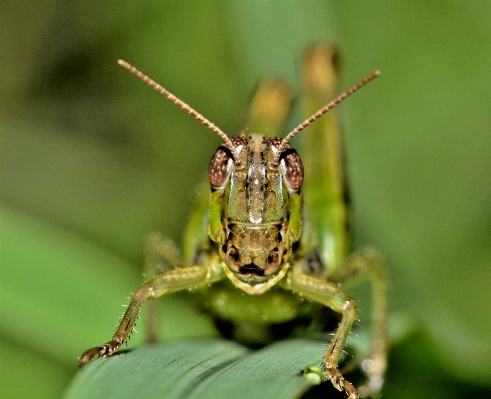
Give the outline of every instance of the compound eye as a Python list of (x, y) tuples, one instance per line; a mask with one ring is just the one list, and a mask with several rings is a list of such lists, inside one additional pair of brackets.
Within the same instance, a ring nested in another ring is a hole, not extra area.
[(212, 187), (217, 189), (222, 188), (225, 184), (227, 180), (229, 173), (233, 163), (233, 158), (229, 150), (225, 146), (220, 146), (215, 152), (210, 162), (209, 169), (209, 180)]
[(288, 185), (290, 189), (295, 191), (300, 189), (303, 183), (304, 171), (302, 162), (300, 157), (296, 150), (292, 147), (285, 149), (282, 154), (280, 158), (280, 164), (283, 169), (285, 178)]

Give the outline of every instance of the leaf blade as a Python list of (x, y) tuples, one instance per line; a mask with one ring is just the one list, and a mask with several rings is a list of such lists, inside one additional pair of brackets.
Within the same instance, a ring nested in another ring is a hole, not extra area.
[(301, 339), (285, 340), (256, 351), (252, 351), (234, 342), (220, 339), (190, 339), (163, 344), (147, 345), (129, 352), (91, 363), (76, 376), (66, 394), (65, 399), (152, 397), (179, 398), (218, 398), (239, 397), (244, 399), (262, 397), (298, 398), (315, 384), (309, 379), (301, 377), (300, 373), (303, 368), (319, 361), (325, 348), (325, 344), (318, 341)]

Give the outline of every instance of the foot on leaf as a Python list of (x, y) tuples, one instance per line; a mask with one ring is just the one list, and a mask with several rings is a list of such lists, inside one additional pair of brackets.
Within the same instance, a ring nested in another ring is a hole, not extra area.
[(113, 340), (108, 342), (100, 347), (94, 347), (86, 351), (82, 354), (78, 363), (79, 369), (86, 365), (89, 361), (97, 355), (101, 358), (104, 358), (112, 355), (116, 351), (121, 347), (121, 343)]
[(345, 390), (346, 394), (348, 395), (348, 399), (359, 399), (358, 393), (355, 387), (348, 381), (344, 378), (337, 368), (327, 368), (325, 371), (326, 378), (330, 380), (334, 387), (340, 391)]

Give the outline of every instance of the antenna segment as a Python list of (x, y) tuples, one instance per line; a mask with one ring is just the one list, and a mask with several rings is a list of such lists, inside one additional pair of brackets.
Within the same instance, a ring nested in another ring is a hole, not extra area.
[(219, 128), (202, 115), (192, 108), (145, 74), (129, 63), (123, 60), (118, 60), (118, 64), (120, 65), (142, 80), (157, 91), (162, 94), (168, 99), (188, 113), (207, 127), (220, 137), (224, 142), (226, 147), (231, 151), (236, 166), (240, 168), (242, 165), (239, 154), (229, 137)]
[(279, 159), (281, 154), (284, 150), (287, 143), (295, 136), (306, 127), (312, 123), (344, 100), (349, 96), (374, 79), (382, 73), (378, 70), (376, 70), (336, 98), (330, 102), (314, 114), (299, 125), (294, 129), (283, 139), (278, 147), (278, 150), (272, 162), (271, 167), (276, 168), (279, 164)]

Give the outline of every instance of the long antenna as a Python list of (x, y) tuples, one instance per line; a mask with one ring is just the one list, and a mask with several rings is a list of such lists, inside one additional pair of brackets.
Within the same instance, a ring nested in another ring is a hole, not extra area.
[(294, 129), (282, 140), (280, 144), (271, 165), (275, 169), (279, 164), (279, 159), (287, 144), (290, 140), (306, 127), (326, 113), (344, 100), (349, 96), (358, 90), (369, 82), (379, 76), (382, 73), (378, 70), (376, 70), (346, 91), (329, 103), (299, 125)]
[(229, 137), (219, 128), (203, 116), (163, 87), (148, 76), (129, 63), (123, 60), (118, 60), (118, 64), (120, 65), (135, 75), (175, 104), (191, 115), (219, 136), (224, 141), (225, 145), (231, 152), (236, 166), (240, 168), (242, 165), (239, 154)]

